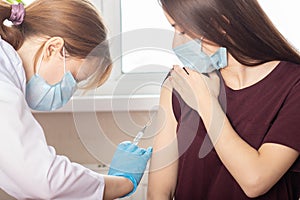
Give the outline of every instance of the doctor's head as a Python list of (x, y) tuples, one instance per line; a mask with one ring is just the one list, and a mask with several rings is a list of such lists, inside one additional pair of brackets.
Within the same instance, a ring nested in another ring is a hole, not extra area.
[(24, 14), (21, 5), (11, 5), (0, 0), (0, 17), (1, 23), (7, 19), (13, 22), (13, 25), (9, 26), (1, 24), (0, 33), (1, 37), (15, 48), (22, 59), (27, 79), (27, 93), (32, 96), (27, 101), (31, 108), (39, 110), (44, 110), (37, 105), (30, 105), (30, 103), (39, 105), (39, 102), (30, 102), (37, 98), (35, 90), (42, 90), (36, 86), (42, 84), (49, 90), (44, 93), (52, 93), (57, 96), (60, 95), (63, 102), (57, 102), (54, 101), (49, 104), (58, 104), (46, 109), (53, 110), (60, 107), (68, 101), (76, 89), (79, 82), (85, 82), (79, 85), (84, 89), (96, 88), (103, 84), (107, 79), (111, 71), (111, 60), (107, 38), (107, 30), (98, 12), (88, 0), (36, 0), (25, 8)]
[(165, 12), (168, 19), (177, 31), (194, 39), (199, 39), (203, 42), (203, 46), (213, 49), (213, 47), (225, 47), (231, 56), (240, 63), (249, 66), (254, 66), (272, 60), (287, 60), (298, 63), (300, 62), (299, 56), (296, 52), (286, 40), (279, 32), (272, 23), (261, 7), (257, 0), (172, 0), (159, 0)]

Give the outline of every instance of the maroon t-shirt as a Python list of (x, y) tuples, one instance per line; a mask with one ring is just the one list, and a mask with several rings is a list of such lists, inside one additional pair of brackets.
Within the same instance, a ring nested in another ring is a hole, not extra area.
[[(278, 143), (292, 148), (300, 152), (300, 65), (285, 62), (281, 62), (271, 73), (262, 80), (252, 86), (239, 90), (233, 90), (225, 85), (222, 87), (224, 92), (220, 95), (224, 110), (234, 129), (240, 136), (245, 141), (254, 148), (257, 149), (264, 143)], [(208, 137), (203, 123), (197, 112), (193, 110), (185, 104), (176, 91), (173, 92), (173, 106), (174, 114), (178, 122), (177, 132), (179, 153), (180, 155), (176, 192), (175, 190), (175, 200), (238, 200), (249, 199), (232, 176), (225, 167), (219, 158)], [(255, 199), (276, 200), (298, 200), (300, 196), (300, 160), (299, 158), (283, 177), (265, 194)]]

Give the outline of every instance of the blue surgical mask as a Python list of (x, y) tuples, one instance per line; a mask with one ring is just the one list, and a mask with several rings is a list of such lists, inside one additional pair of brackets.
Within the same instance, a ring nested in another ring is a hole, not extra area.
[(215, 70), (218, 70), (227, 66), (227, 52), (226, 48), (222, 47), (218, 49), (216, 53), (215, 52), (212, 56), (208, 56), (205, 52), (202, 51), (202, 42), (199, 40), (191, 40), (191, 41), (176, 47), (173, 50), (184, 66), (196, 71), (200, 73), (209, 73)]
[(76, 90), (77, 89), (77, 85), (76, 81), (71, 73), (72, 72), (66, 72), (65, 50), (63, 48), (64, 64), (64, 75), (61, 81), (53, 85), (48, 84), (38, 73), (40, 68), (43, 57), (43, 54), (37, 68), (37, 72), (29, 81), (26, 86), (26, 100), (30, 108), (34, 110), (43, 111), (52, 111), (60, 108), (66, 104), (70, 99)]

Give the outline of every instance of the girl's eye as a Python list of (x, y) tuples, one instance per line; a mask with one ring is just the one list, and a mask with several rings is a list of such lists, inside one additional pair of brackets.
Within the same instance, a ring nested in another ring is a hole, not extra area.
[(172, 27), (179, 32), (180, 35), (184, 35), (186, 33), (184, 31), (180, 31), (177, 29), (176, 28), (176, 24), (171, 24)]

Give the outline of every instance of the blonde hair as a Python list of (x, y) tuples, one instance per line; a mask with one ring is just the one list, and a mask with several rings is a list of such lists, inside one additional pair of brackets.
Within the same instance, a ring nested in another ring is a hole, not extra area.
[[(89, 79), (88, 83), (82, 88), (88, 89), (100, 86), (107, 80), (111, 72), (112, 64), (107, 41), (107, 30), (99, 14), (93, 5), (87, 0), (37, 0), (35, 1), (25, 8), (26, 14), (23, 23), (20, 25), (5, 26), (3, 22), (10, 17), (11, 11), (11, 5), (1, 0), (0, 1), (0, 19), (1, 21), (0, 34), (2, 38), (9, 43), (17, 50), (21, 47), (27, 37), (40, 36), (59, 37), (63, 38), (65, 43), (64, 45), (66, 50), (70, 56), (82, 59), (95, 56), (101, 56), (101, 61), (95, 73)], [(95, 48), (102, 52), (96, 54)], [(40, 52), (39, 50), (36, 56), (37, 57)]]

